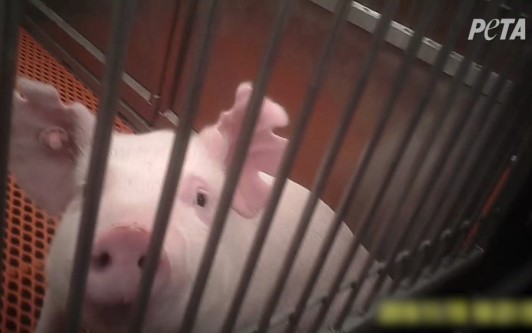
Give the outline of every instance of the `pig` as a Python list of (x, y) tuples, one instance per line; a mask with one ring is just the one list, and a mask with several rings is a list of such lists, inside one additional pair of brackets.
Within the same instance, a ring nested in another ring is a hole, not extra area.
[[(61, 218), (46, 260), (47, 289), (41, 314), (36, 331), (40, 333), (59, 332), (65, 320), (66, 302), (73, 263), (95, 122), (95, 117), (86, 107), (77, 102), (64, 104), (54, 86), (19, 77), (14, 91), (12, 130), (9, 168), (17, 182), (40, 207)], [(155, 130), (144, 134), (113, 133), (92, 250), (85, 298), (83, 306), (83, 326), (93, 332), (125, 332), (130, 311), (138, 290), (143, 259), (147, 249), (175, 133), (169, 130)], [(192, 135), (186, 156), (147, 310), (144, 332), (177, 332), (181, 324), (223, 186), (226, 172), (234, 154), (234, 149), (253, 87), (248, 81), (238, 85), (232, 107), (221, 113), (217, 122)], [(258, 122), (235, 194), (194, 327), (194, 332), (215, 332), (220, 329), (227, 312), (273, 184), (287, 141), (274, 133), (275, 129), (287, 126), (289, 120), (286, 111), (268, 96), (262, 102)], [(237, 322), (237, 330), (251, 327), (257, 323), (277, 276), (310, 191), (292, 180), (288, 179)], [(321, 199), (317, 206), (304, 241), (274, 315), (287, 314), (294, 309), (335, 212)], [(313, 297), (326, 295), (343, 257), (354, 236), (347, 226), (343, 224), (313, 293)], [(368, 255), (366, 249), (361, 245), (344, 281), (355, 281)], [(336, 297), (325, 323), (329, 325), (345, 301), (348, 289)], [(318, 307), (314, 306), (306, 312), (297, 331), (306, 332)], [(375, 274), (364, 283), (356, 304), (362, 304), (376, 278)], [(274, 333), (283, 329), (282, 324), (270, 328)]]

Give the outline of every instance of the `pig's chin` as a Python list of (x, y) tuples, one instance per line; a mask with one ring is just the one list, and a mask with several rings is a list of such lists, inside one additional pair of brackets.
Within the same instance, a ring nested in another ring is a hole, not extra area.
[[(131, 319), (132, 310), (134, 306), (133, 302), (128, 301), (120, 302), (95, 302), (90, 300), (86, 300), (85, 305), (85, 315), (87, 327), (95, 330), (95, 332), (126, 332), (129, 327)], [(146, 317), (149, 318), (149, 315), (152, 311), (152, 307), (149, 304)]]
[(99, 303), (87, 301), (85, 310), (90, 326), (100, 327), (109, 330), (117, 331), (126, 328), (129, 322), (133, 306), (133, 304), (128, 302), (120, 303)]

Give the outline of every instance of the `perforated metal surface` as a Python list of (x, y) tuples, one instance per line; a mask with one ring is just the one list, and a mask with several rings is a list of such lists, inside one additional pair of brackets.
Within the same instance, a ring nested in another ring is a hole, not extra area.
[[(10, 176), (8, 185), (7, 222), (5, 237), (4, 260), (3, 264), (5, 268), (3, 283), (4, 296), (0, 304), (0, 332), (33, 332), (39, 316), (46, 287), (46, 277), (44, 273), (45, 258), (58, 221), (58, 217), (53, 217), (37, 207), (16, 184), (15, 180)], [(36, 42), (26, 31), (22, 30), (20, 40), (17, 74), (54, 85), (59, 91), (64, 102), (75, 101), (80, 102), (93, 111), (97, 110), (98, 98), (73, 75)], [(121, 131), (132, 132), (122, 119), (117, 119), (116, 128)]]

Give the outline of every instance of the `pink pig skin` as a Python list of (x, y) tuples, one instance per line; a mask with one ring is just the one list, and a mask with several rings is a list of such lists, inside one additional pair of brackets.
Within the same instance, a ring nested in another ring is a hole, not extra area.
[[(82, 104), (62, 104), (54, 87), (20, 77), (14, 95), (14, 110), (10, 156), (10, 168), (18, 182), (38, 204), (51, 213), (62, 215), (61, 223), (53, 240), (47, 262), (48, 287), (37, 333), (58, 332), (63, 322), (83, 198), (83, 191), (95, 118)], [(113, 133), (108, 165), (98, 218), (83, 315), (84, 326), (95, 332), (126, 332), (127, 317), (137, 289), (142, 263), (156, 211), (174, 134), (168, 130), (138, 135)], [(221, 114), (217, 124), (207, 127), (191, 138), (165, 241), (154, 288), (149, 305), (144, 332), (176, 332), (182, 320), (222, 188), (226, 170), (233, 156), (235, 143), (252, 89), (250, 83), (242, 83), (236, 90), (234, 106)], [(285, 139), (274, 134), (273, 129), (287, 125), (288, 119), (284, 108), (265, 97), (257, 127), (237, 189), (196, 322), (195, 332), (215, 332), (221, 327), (253, 239), (286, 143)], [(256, 323), (276, 279), (309, 193), (308, 189), (288, 180), (237, 323), (237, 328), (245, 328)], [(334, 214), (331, 208), (320, 200), (313, 217), (309, 229), (278, 306), (276, 314), (286, 313), (295, 306)], [(327, 292), (345, 252), (353, 237), (347, 225), (343, 225), (313, 294), (317, 296)], [(345, 281), (354, 281), (369, 253), (361, 246)], [(373, 281), (373, 277), (365, 283), (356, 304), (363, 302)], [(315, 306), (304, 317), (299, 329), (302, 333), (313, 317)], [(345, 292), (336, 299), (330, 314), (334, 314), (346, 298)], [(330, 315), (325, 324), (330, 324), (334, 317)], [(270, 329), (275, 332), (284, 328), (280, 326)]]

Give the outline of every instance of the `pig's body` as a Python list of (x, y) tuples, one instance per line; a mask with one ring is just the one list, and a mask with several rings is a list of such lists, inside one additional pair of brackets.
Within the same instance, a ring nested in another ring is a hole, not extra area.
[[(290, 180), (286, 184), (277, 212), (264, 248), (246, 300), (242, 307), (242, 313), (238, 327), (248, 327), (256, 323), (256, 318), (260, 315), (266, 300), (274, 286), (277, 277), (287, 253), (309, 193), (308, 189)], [(279, 303), (276, 314), (285, 316), (294, 309), (306, 283), (334, 215), (333, 210), (321, 200), (318, 204), (301, 249), (292, 270)], [(311, 298), (327, 295), (345, 252), (353, 239), (353, 235), (346, 225), (342, 224), (339, 234)], [(232, 257), (238, 257), (236, 271), (241, 271), (245, 258), (253, 241), (253, 237), (233, 237), (238, 233), (226, 232), (224, 244), (233, 250)], [(248, 228), (247, 235), (251, 235), (255, 233), (260, 220), (254, 220), (252, 225), (246, 224), (247, 221), (233, 217), (229, 228), (235, 230)], [(348, 281), (354, 281), (368, 253), (364, 248), (360, 247), (355, 262), (351, 267)], [(305, 324), (314, 317), (310, 313), (300, 326), (304, 332)], [(344, 297), (338, 297), (334, 305), (339, 306)], [(236, 287), (236, 283), (231, 285), (231, 290)], [(333, 310), (331, 314), (338, 313)], [(314, 306), (313, 311), (318, 307)]]
[[(98, 218), (93, 255), (97, 260), (102, 251), (112, 259), (103, 266), (90, 266), (84, 312), (84, 325), (95, 332), (121, 332), (126, 330), (128, 310), (137, 292), (140, 270), (130, 265), (126, 255), (146, 247), (157, 208), (174, 134), (168, 131), (158, 131), (143, 135), (113, 134), (108, 166)], [(75, 162), (70, 169), (70, 158), (61, 159), (61, 144), (68, 146), (68, 140), (57, 143), (57, 131), (24, 116), (24, 112), (42, 112), (35, 118), (46, 118), (46, 112), (63, 112), (64, 105), (54, 100), (51, 89), (23, 81), (19, 88), (24, 96), (15, 95), (14, 138), (11, 149), (11, 166), (24, 189), (52, 207), (65, 206), (61, 224), (54, 238), (47, 264), (49, 286), (37, 333), (56, 332), (63, 322), (83, 198), (83, 183), (87, 170), (90, 148), (88, 144), (94, 120), (87, 111), (74, 106), (63, 114), (67, 136), (76, 143)], [(225, 142), (236, 126), (231, 117), (241, 112), (251, 88), (240, 86), (234, 108), (217, 125), (192, 136), (163, 247), (163, 253), (149, 305), (144, 332), (176, 332), (180, 325), (195, 278), (223, 184), (230, 149)], [(196, 322), (195, 332), (216, 332), (222, 325), (255, 235), (273, 178), (266, 173), (273, 174), (282, 154), (284, 141), (272, 133), (271, 129), (284, 124), (283, 111), (276, 103), (266, 100), (258, 131), (236, 193)], [(256, 324), (274, 285), (309, 194), (308, 189), (288, 180), (239, 317), (237, 328), (245, 328)], [(276, 315), (285, 314), (295, 307), (335, 213), (320, 200), (315, 212), (304, 242), (278, 305)], [(32, 182), (30, 169), (26, 163), (28, 153), (46, 154), (40, 172), (61, 169), (64, 173), (50, 172), (51, 177), (66, 184), (68, 202), (51, 202), (42, 191), (42, 184)], [(327, 294), (346, 250), (353, 238), (348, 228), (343, 224), (314, 292), (314, 296)], [(353, 281), (368, 255), (365, 249), (360, 248), (345, 281)], [(26, 138), (41, 135), (43, 128), (47, 130), (43, 139), (35, 144)], [(336, 298), (336, 308), (341, 305), (346, 294)], [(300, 327), (303, 332), (308, 321), (305, 317)], [(52, 109), (50, 100), (60, 104)], [(43, 152), (43, 145), (52, 151)], [(42, 99), (32, 100), (33, 94)], [(362, 291), (359, 302), (365, 297)], [(329, 313), (336, 314), (334, 307)], [(368, 281), (362, 290), (369, 287)]]

